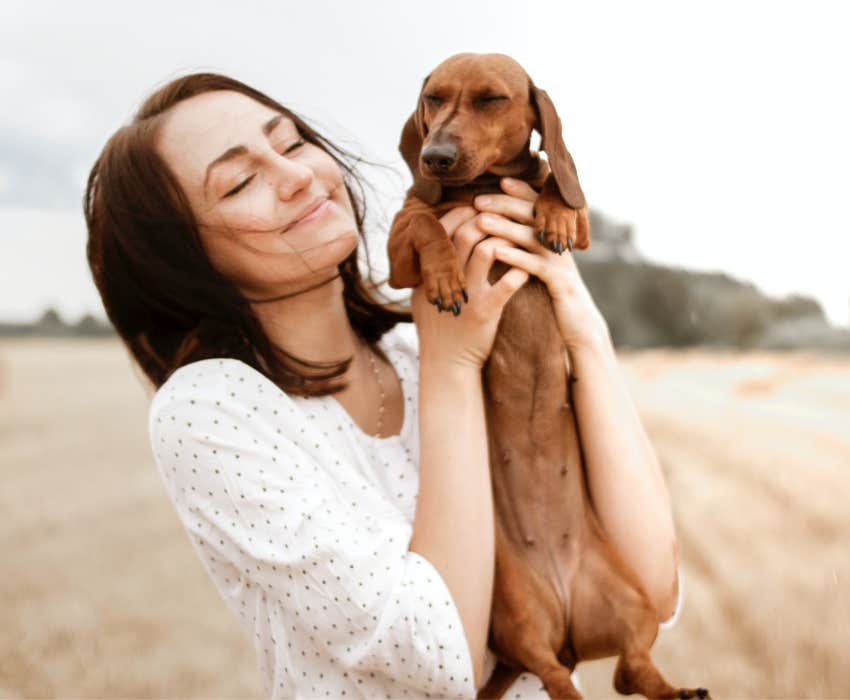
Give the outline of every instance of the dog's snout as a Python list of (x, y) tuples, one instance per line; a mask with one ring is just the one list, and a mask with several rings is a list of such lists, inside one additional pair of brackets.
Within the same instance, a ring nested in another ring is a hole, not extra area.
[(429, 169), (438, 174), (443, 174), (447, 173), (457, 160), (457, 150), (454, 144), (447, 142), (442, 143), (432, 143), (423, 150), (422, 155), (422, 159)]

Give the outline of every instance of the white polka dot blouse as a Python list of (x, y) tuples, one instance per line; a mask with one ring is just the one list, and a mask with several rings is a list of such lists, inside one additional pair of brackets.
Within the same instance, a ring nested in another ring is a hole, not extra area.
[[(404, 395), (403, 427), (398, 435), (378, 439), (363, 432), (333, 397), (290, 397), (262, 374), (236, 359), (212, 359), (184, 365), (157, 391), (149, 408), (149, 434), (158, 469), (195, 551), (223, 597), (249, 633), (269, 698), (366, 698), (475, 697), (472, 663), (459, 614), (443, 578), (426, 558), (408, 550), (418, 490), (418, 347), (413, 324), (398, 324), (378, 342), (396, 370)], [(537, 678), (526, 672), (511, 687), (505, 697), (545, 698)]]

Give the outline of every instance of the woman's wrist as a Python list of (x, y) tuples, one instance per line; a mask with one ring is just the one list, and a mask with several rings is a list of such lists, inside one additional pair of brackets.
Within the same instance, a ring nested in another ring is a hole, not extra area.
[(435, 376), (454, 380), (471, 376), (480, 377), (483, 365), (474, 358), (447, 352), (427, 352), (420, 349), (420, 356), (419, 361), (420, 375)]
[(580, 334), (573, 335), (569, 339), (565, 339), (565, 346), (570, 353), (594, 354), (599, 355), (611, 355), (615, 354), (613, 344), (607, 324), (602, 318), (599, 323), (594, 324), (592, 328), (589, 328)]

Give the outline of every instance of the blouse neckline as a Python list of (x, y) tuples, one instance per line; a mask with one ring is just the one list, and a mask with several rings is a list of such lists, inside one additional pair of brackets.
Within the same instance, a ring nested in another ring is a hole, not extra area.
[[(411, 432), (413, 419), (412, 413), (413, 397), (410, 381), (406, 381), (405, 373), (401, 372), (399, 355), (405, 354), (398, 346), (398, 340), (393, 334), (398, 325), (385, 333), (377, 342), (389, 361), (398, 378), (403, 396), (403, 407), (404, 413), (402, 426), (399, 433), (385, 437), (379, 437), (368, 434), (357, 424), (343, 406), (331, 395), (312, 397), (290, 396), (293, 401), (324, 401), (336, 411), (339, 418), (348, 422), (353, 432), (362, 443), (375, 447), (393, 445), (407, 441)], [(162, 390), (176, 375), (181, 374), (191, 366), (214, 362), (234, 362), (242, 366), (250, 373), (257, 375), (261, 381), (269, 385), (276, 391), (285, 394), (274, 382), (253, 367), (235, 358), (212, 358), (205, 360), (200, 360), (178, 368), (169, 379), (156, 393), (159, 394)]]
[(380, 437), (368, 434), (358, 425), (342, 405), (332, 394), (321, 398), (329, 400), (336, 411), (348, 422), (357, 436), (360, 440), (377, 446), (391, 444), (406, 440), (410, 432), (412, 419), (410, 405), (412, 403), (410, 390), (403, 374), (400, 370), (396, 354), (399, 350), (386, 342), (387, 335), (393, 331), (391, 330), (379, 339), (378, 344), (384, 352), (398, 379), (401, 387), (403, 398), (403, 422), (399, 433), (384, 437)]

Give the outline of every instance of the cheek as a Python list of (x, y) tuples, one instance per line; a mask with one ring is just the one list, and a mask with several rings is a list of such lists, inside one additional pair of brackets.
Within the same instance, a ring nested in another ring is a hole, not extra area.
[(332, 158), (317, 148), (311, 161), (310, 166), (314, 173), (315, 177), (321, 181), (331, 190), (343, 183), (343, 177), (341, 169)]
[(212, 266), (223, 276), (244, 289), (264, 289), (276, 283), (285, 282), (310, 273), (309, 262), (282, 237), (275, 233), (271, 235), (260, 232), (235, 232), (224, 230), (219, 230), (213, 233), (206, 233), (202, 238), (203, 247)]
[(508, 143), (511, 150), (517, 151), (525, 145), (531, 136), (532, 130), (532, 123), (527, 120), (524, 114), (518, 112), (510, 114), (506, 123), (514, 125), (514, 128), (505, 133), (505, 141)]
[(314, 161), (313, 169), (316, 176), (324, 185), (327, 191), (332, 194), (333, 200), (348, 214), (353, 218), (354, 212), (344, 181), (342, 171), (335, 161), (321, 151), (321, 156)]
[(239, 232), (259, 232), (275, 230), (277, 204), (272, 187), (264, 183), (257, 183), (230, 203), (220, 208), (216, 215), (215, 224), (234, 233)]

